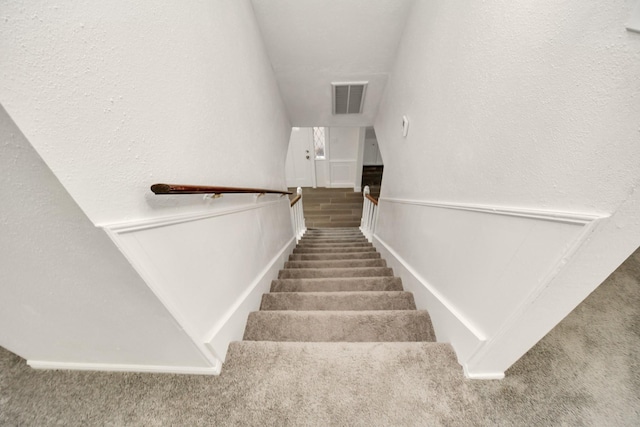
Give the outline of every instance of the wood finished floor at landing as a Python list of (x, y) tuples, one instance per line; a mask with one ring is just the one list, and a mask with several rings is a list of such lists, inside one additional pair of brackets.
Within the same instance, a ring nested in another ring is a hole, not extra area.
[[(303, 188), (303, 208), (306, 226), (308, 228), (345, 227), (359, 227), (362, 215), (363, 195), (359, 192), (354, 192), (353, 188), (308, 188)], [(289, 190), (295, 193), (295, 188)]]

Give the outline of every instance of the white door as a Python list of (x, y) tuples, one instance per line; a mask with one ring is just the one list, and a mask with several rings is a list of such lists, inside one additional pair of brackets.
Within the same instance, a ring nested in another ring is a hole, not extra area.
[(313, 179), (314, 175), (314, 157), (312, 128), (294, 128), (292, 130), (288, 150), (286, 162), (286, 179), (288, 187), (314, 187)]

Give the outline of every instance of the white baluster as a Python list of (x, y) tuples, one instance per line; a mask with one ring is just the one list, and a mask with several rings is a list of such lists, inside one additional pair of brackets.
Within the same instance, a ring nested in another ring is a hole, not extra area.
[(296, 203), (292, 206), (290, 211), (293, 231), (298, 243), (306, 231), (304, 216), (302, 194), (302, 188), (298, 187), (296, 191), (296, 195), (300, 197)]

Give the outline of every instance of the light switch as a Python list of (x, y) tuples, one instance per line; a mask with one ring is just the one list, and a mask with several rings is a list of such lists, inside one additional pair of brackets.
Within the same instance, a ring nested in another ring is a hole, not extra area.
[(410, 120), (406, 117), (408, 116), (403, 116), (402, 121), (402, 133), (403, 137), (406, 137), (408, 133), (409, 121)]

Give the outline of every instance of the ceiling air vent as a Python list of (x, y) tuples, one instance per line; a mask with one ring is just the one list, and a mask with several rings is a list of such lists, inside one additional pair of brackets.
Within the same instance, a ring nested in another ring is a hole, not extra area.
[(363, 103), (368, 82), (353, 82), (349, 83), (332, 83), (333, 103), (333, 114), (358, 114), (362, 113)]

